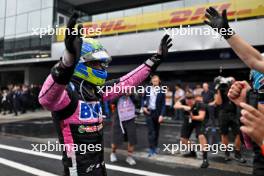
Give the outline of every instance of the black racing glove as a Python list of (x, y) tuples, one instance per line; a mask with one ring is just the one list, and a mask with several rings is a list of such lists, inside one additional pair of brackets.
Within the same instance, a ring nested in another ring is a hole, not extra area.
[(162, 38), (158, 51), (158, 53), (154, 55), (149, 59), (145, 62), (145, 64), (151, 67), (152, 71), (155, 71), (162, 61), (167, 57), (169, 48), (171, 48), (172, 44), (172, 40), (168, 34), (167, 34)]
[(75, 66), (79, 60), (81, 51), (82, 41), (81, 35), (82, 25), (79, 25), (77, 30), (74, 28), (76, 24), (79, 15), (75, 13), (70, 17), (65, 33), (65, 37), (64, 41), (66, 49), (66, 50), (63, 55), (63, 56), (57, 64), (52, 68), (51, 73), (55, 82), (65, 85), (68, 84), (73, 74)]
[(228, 39), (235, 34), (235, 33), (232, 28), (231, 29), (228, 23), (227, 15), (227, 11), (225, 10), (224, 9), (221, 15), (220, 15), (215, 8), (211, 7), (210, 7), (206, 9), (206, 12), (205, 17), (208, 19), (204, 21), (205, 23), (206, 24), (212, 27), (212, 28), (226, 39)]
[(79, 16), (77, 13), (74, 13), (70, 18), (68, 23), (67, 26), (65, 33), (65, 39), (64, 41), (66, 49), (70, 54), (74, 55), (74, 57), (75, 61), (80, 58), (81, 48), (82, 44), (81, 31), (83, 27), (81, 24), (78, 27), (77, 32), (76, 29), (73, 27), (75, 27), (77, 20)]

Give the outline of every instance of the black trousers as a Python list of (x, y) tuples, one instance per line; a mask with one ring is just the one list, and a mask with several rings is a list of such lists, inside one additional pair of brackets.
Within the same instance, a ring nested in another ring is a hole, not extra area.
[(160, 128), (159, 117), (159, 113), (155, 110), (151, 110), (150, 113), (150, 115), (147, 115), (146, 121), (148, 129), (148, 137), (149, 147), (153, 149), (156, 148), (157, 148), (158, 144), (159, 132)]
[(253, 165), (253, 175), (256, 176), (263, 176), (264, 174), (264, 156), (262, 156), (260, 147), (255, 143), (253, 143), (253, 149), (255, 156), (254, 154)]

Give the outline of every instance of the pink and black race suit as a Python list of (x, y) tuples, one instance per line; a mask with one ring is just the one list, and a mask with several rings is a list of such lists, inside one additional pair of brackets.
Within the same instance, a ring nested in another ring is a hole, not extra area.
[[(59, 138), (61, 144), (64, 144), (66, 150), (63, 151), (63, 155), (64, 175), (75, 176), (105, 176), (106, 172), (104, 160), (103, 131), (103, 121), (102, 110), (100, 102), (106, 100), (114, 99), (123, 94), (121, 93), (114, 92), (106, 94), (98, 95), (91, 99), (84, 99), (80, 94), (80, 86), (73, 81), (72, 74), (74, 68), (64, 69), (58, 64), (53, 67), (53, 69), (44, 83), (39, 96), (39, 101), (41, 105), (52, 112), (53, 119)], [(128, 86), (137, 86), (149, 76), (151, 69), (148, 65), (143, 64), (131, 72), (117, 80), (117, 84), (111, 86), (119, 86), (123, 87)], [(89, 91), (95, 93), (95, 88)], [(83, 148), (87, 149), (84, 154)]]

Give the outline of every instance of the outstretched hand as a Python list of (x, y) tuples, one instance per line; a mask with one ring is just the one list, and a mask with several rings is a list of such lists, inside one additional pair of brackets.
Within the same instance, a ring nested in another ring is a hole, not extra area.
[(167, 57), (169, 48), (172, 46), (172, 40), (168, 34), (166, 34), (162, 39), (160, 43), (160, 44), (157, 54), (156, 54), (146, 61), (145, 64), (149, 66), (150, 68), (151, 66), (152, 71), (155, 71), (162, 61)]
[(80, 55), (81, 48), (82, 42), (81, 34), (82, 26), (83, 25), (79, 25), (77, 31), (76, 31), (75, 27), (77, 20), (79, 16), (77, 13), (74, 13), (70, 18), (68, 23), (67, 26), (65, 33), (65, 41), (64, 39), (66, 49), (69, 53), (73, 55), (75, 59), (79, 59)]
[(160, 43), (160, 45), (158, 51), (158, 55), (162, 56), (161, 57), (161, 59), (162, 59), (166, 58), (168, 54), (168, 50), (171, 48), (172, 44), (172, 40), (168, 34), (166, 34), (162, 39)]
[(226, 39), (230, 38), (234, 33), (234, 31), (230, 27), (228, 23), (227, 15), (227, 11), (225, 10), (223, 10), (221, 16), (219, 13), (215, 8), (211, 7), (210, 7), (206, 9), (206, 12), (205, 17), (208, 19), (204, 21), (204, 23), (212, 27), (212, 28)]

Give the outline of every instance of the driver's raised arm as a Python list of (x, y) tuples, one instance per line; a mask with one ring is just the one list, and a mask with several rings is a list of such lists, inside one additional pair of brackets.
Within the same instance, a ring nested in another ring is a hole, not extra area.
[[(73, 14), (70, 19), (67, 26), (65, 34), (65, 40), (64, 40), (66, 48), (63, 55), (60, 60), (51, 70), (50, 74), (45, 81), (40, 92), (39, 97), (39, 101), (42, 106), (51, 111), (57, 111), (62, 109), (66, 107), (71, 101), (69, 95), (65, 89), (67, 84), (69, 83), (74, 71), (76, 64), (76, 60), (78, 60), (80, 56), (80, 52), (82, 41), (79, 34), (72, 35), (75, 28), (74, 29), (78, 16), (77, 14)], [(79, 30), (82, 26), (79, 26), (78, 29)]]
[(107, 88), (105, 91), (103, 95), (103, 99), (106, 100), (114, 99), (115, 98), (122, 95), (122, 94), (127, 91), (111, 91), (114, 90), (126, 90), (130, 88), (128, 87), (136, 86), (140, 85), (150, 74), (153, 70), (154, 72), (160, 64), (167, 56), (169, 48), (172, 46), (172, 39), (168, 36), (170, 35), (166, 35), (162, 38), (158, 52), (158, 53), (154, 55), (144, 63), (132, 71), (122, 77), (113, 84), (110, 92), (107, 92)]

